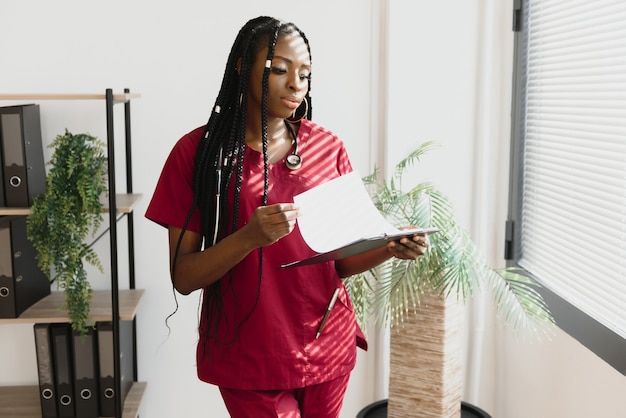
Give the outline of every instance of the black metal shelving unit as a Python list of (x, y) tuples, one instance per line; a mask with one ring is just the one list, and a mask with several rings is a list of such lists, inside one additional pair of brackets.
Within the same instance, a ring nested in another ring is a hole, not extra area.
[[(0, 101), (65, 100), (105, 100), (106, 118), (108, 170), (108, 191), (107, 208), (109, 224), (110, 264), (111, 273), (110, 310), (106, 309), (92, 313), (93, 320), (111, 321), (113, 325), (114, 378), (114, 389), (116, 394), (122, 394), (120, 320), (131, 320), (133, 328), (133, 386), (126, 397), (126, 401), (120, 396), (116, 396), (115, 411), (115, 418), (136, 418), (146, 384), (137, 381), (136, 309), (144, 291), (136, 290), (135, 271), (135, 256), (133, 207), (141, 196), (133, 193), (132, 166), (131, 99), (138, 98), (139, 94), (131, 94), (128, 88), (121, 94), (114, 94), (112, 89), (106, 89), (105, 94), (0, 94)], [(0, 387), (0, 416), (5, 416), (5, 412), (36, 418), (41, 417), (39, 406), (39, 391), (37, 386), (16, 386), (12, 387)], [(64, 322), (69, 318), (57, 313), (51, 316), (51, 308), (62, 300), (58, 292), (54, 292), (51, 296), (44, 298), (15, 319), (0, 319), (0, 324), (9, 323)], [(114, 107), (119, 104), (124, 104), (124, 114), (125, 149), (124, 149), (126, 188), (125, 193), (117, 194), (115, 131), (115, 122)], [(119, 262), (118, 222), (126, 216), (128, 232), (128, 288), (120, 291)], [(0, 211), (0, 216), (13, 214), (28, 215), (30, 208), (14, 208), (2, 207)], [(94, 296), (101, 299), (107, 297), (108, 291), (96, 291)]]

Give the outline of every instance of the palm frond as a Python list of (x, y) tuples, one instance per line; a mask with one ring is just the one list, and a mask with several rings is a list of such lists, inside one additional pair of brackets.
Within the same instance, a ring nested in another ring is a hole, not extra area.
[(372, 310), (371, 303), (374, 294), (374, 290), (371, 285), (367, 274), (361, 274), (357, 275), (353, 275), (344, 281), (347, 290), (350, 295), (357, 321), (361, 326), (363, 330), (366, 330), (366, 324)]
[(429, 151), (438, 146), (437, 142), (432, 141), (428, 141), (423, 143), (410, 153), (395, 166), (394, 173), (391, 180), (392, 184), (394, 179), (400, 182), (404, 176), (406, 169), (410, 167), (419, 162), (421, 156), (425, 154)]
[(503, 322), (515, 330), (530, 330), (536, 333), (545, 332), (548, 325), (554, 325), (554, 320), (545, 301), (537, 290), (541, 286), (522, 273), (518, 268), (504, 268), (502, 269), (493, 269), (490, 278), (490, 283), (492, 287), (494, 301), (497, 311)]

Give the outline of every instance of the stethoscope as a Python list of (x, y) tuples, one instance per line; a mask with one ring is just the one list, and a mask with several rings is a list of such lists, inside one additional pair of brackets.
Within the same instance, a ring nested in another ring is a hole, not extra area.
[(286, 157), (285, 162), (287, 168), (291, 170), (295, 170), (300, 168), (302, 164), (302, 157), (298, 153), (298, 147), (297, 136), (293, 128), (289, 122), (285, 120), (285, 124), (289, 131), (293, 139), (294, 143), (294, 148), (293, 152)]
[[(220, 193), (222, 177), (222, 170), (224, 162), (223, 155), (223, 148), (220, 147), (216, 170), (216, 213), (214, 234), (213, 241), (213, 245), (215, 245), (218, 233), (220, 200), (221, 193)], [(289, 131), (294, 141), (294, 147), (293, 152), (286, 156), (285, 160), (285, 164), (288, 169), (293, 171), (299, 169), (302, 164), (302, 158), (298, 152), (298, 147), (297, 136), (293, 128), (289, 122), (285, 120), (285, 125)]]

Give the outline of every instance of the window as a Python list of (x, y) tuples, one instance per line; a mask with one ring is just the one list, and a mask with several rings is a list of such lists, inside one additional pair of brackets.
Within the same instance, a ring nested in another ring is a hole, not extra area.
[(626, 242), (626, 24), (626, 2), (607, 0), (514, 0), (514, 28), (516, 32), (509, 216), (507, 228), (507, 258), (511, 264), (522, 268), (544, 285), (543, 293), (560, 327), (589, 348), (622, 373), (626, 374)]

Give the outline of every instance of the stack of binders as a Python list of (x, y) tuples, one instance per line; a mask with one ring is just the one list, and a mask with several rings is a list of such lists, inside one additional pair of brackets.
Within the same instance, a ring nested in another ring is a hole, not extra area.
[[(40, 120), (39, 106), (34, 104), (0, 107), (0, 207), (28, 207), (32, 205), (34, 197), (45, 192), (45, 170)], [(26, 216), (1, 216), (0, 221), (0, 318), (15, 318), (34, 303), (50, 293), (50, 283), (46, 276), (37, 266), (36, 252), (26, 237)]]
[[(114, 365), (113, 331), (111, 322), (99, 322), (86, 335), (79, 335), (72, 331), (70, 324), (53, 324), (43, 323), (35, 324), (34, 329), (37, 357), (42, 418), (91, 418), (115, 416), (115, 403), (117, 399), (114, 387)], [(132, 386), (134, 368), (132, 321), (120, 321), (120, 345), (122, 402)]]

